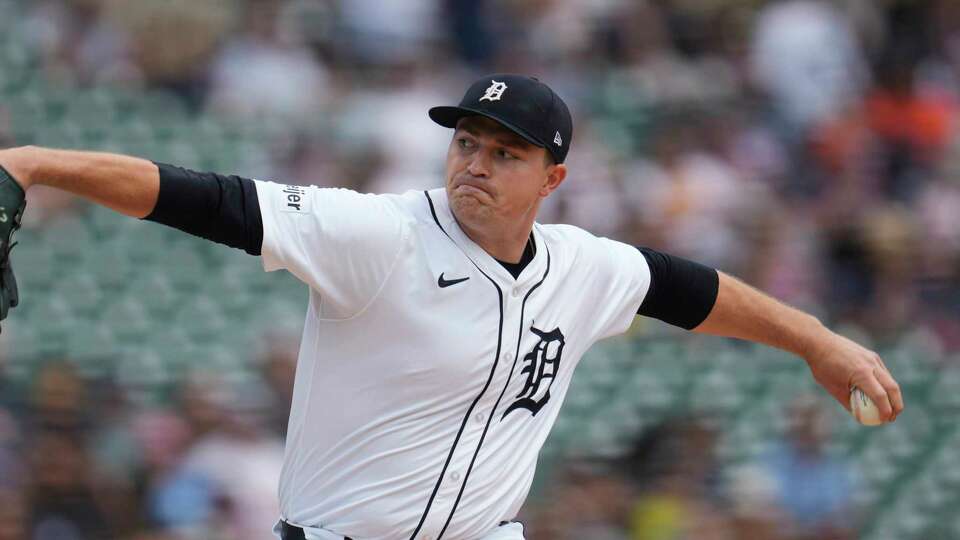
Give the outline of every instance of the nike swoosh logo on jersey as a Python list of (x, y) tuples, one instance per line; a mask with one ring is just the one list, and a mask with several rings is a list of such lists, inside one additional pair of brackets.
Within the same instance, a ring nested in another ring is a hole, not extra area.
[(437, 285), (441, 288), (445, 288), (465, 281), (469, 279), (469, 277), (461, 278), (460, 279), (446, 280), (442, 272), (438, 279)]

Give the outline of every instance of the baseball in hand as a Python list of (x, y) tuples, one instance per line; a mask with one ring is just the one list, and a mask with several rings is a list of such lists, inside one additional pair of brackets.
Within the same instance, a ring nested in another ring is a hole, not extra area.
[(855, 387), (850, 391), (850, 405), (851, 413), (861, 424), (869, 426), (874, 426), (882, 424), (879, 410), (872, 400), (859, 388)]

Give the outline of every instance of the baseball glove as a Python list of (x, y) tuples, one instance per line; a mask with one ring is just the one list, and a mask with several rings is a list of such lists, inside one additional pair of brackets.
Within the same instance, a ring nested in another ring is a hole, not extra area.
[(20, 228), (22, 216), (26, 205), (25, 192), (21, 187), (4, 168), (0, 165), (0, 321), (6, 318), (9, 309), (17, 306), (19, 301), (18, 290), (10, 259), (10, 253), (15, 244), (12, 240), (14, 232)]

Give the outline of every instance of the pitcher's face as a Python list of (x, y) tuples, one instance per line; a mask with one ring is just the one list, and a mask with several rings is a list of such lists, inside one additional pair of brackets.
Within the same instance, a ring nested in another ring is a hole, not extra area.
[(452, 211), (460, 223), (474, 229), (483, 229), (490, 226), (500, 226), (514, 222), (520, 223), (537, 210), (540, 200), (548, 195), (560, 182), (565, 174), (565, 166), (553, 164), (544, 148), (532, 144), (496, 121), (480, 116), (471, 116), (459, 120), (448, 150), (446, 165), (446, 188)]

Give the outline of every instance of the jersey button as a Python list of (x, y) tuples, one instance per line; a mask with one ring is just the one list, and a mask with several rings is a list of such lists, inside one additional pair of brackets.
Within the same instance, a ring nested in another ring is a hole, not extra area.
[(517, 288), (514, 288), (512, 292), (512, 296), (515, 297), (515, 298), (520, 296), (522, 292), (521, 289)]
[(451, 473), (451, 478), (454, 482), (458, 482), (460, 479), (460, 473), (456, 471), (455, 471)]
[(481, 412), (477, 412), (475, 415), (475, 419), (477, 423), (483, 423), (484, 421), (484, 414)]
[(506, 353), (504, 353), (502, 357), (504, 361), (509, 362), (513, 360), (513, 354), (508, 352)]

